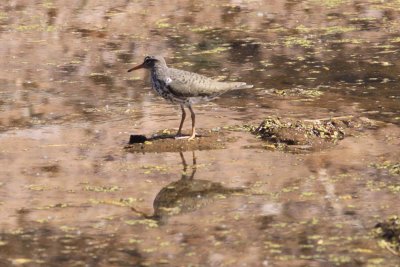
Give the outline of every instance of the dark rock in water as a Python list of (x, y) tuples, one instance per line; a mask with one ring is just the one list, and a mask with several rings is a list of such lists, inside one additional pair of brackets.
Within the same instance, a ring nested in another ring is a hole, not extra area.
[(143, 135), (131, 135), (130, 137), (129, 144), (143, 143), (147, 141), (147, 137)]
[(380, 244), (386, 248), (391, 252), (399, 256), (400, 256), (400, 219), (398, 216), (394, 216), (383, 222), (381, 222), (375, 225), (375, 236), (378, 238), (382, 239), (382, 242)]

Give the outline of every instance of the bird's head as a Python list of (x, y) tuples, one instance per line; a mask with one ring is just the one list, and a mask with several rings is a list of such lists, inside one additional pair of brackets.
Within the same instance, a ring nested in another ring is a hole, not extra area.
[(132, 68), (127, 71), (129, 72), (143, 68), (147, 69), (151, 69), (156, 67), (159, 66), (166, 66), (166, 63), (163, 57), (161, 56), (146, 56), (144, 59), (143, 63)]

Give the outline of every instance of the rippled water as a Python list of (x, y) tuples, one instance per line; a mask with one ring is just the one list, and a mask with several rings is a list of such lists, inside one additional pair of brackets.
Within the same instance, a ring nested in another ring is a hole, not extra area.
[[(399, 162), (400, 110), (399, 66), (400, 32), (400, 1), (307, 0), (303, 1), (220, 1), (216, 3), (204, 1), (48, 1), (10, 0), (0, 5), (0, 165), (0, 266), (22, 265), (33, 266), (399, 266), (399, 258), (377, 244), (371, 233), (375, 224), (391, 215), (399, 215), (399, 175), (375, 166)], [(254, 84), (256, 88), (229, 93), (214, 102), (196, 106), (197, 126), (204, 130), (247, 124), (257, 124), (268, 115), (310, 120), (340, 116), (359, 116), (384, 122), (385, 126), (346, 138), (331, 149), (307, 154), (292, 154), (262, 149), (263, 142), (246, 132), (230, 132), (235, 141), (224, 149), (178, 153), (128, 153), (124, 148), (131, 134), (152, 134), (164, 129), (177, 129), (181, 111), (159, 98), (150, 90), (147, 73), (140, 71), (128, 74), (126, 70), (143, 60), (146, 54), (163, 54), (169, 65), (223, 80), (239, 80)]]

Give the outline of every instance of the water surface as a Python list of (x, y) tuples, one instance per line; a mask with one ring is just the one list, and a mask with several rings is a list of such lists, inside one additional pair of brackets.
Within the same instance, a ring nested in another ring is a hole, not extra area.
[[(221, 1), (214, 3), (203, 1), (40, 1), (16, 0), (5, 2), (0, 8), (0, 165), (0, 265), (61, 266), (399, 266), (399, 258), (378, 245), (371, 232), (376, 223), (400, 212), (399, 176), (377, 166), (399, 162), (400, 110), (399, 66), (400, 32), (400, 5), (398, 1)], [(126, 70), (141, 61), (146, 54), (164, 55), (169, 65), (223, 80), (239, 80), (254, 84), (256, 88), (229, 93), (214, 102), (196, 106), (197, 126), (203, 130), (258, 123), (268, 115), (310, 120), (340, 116), (359, 116), (384, 122), (385, 126), (346, 138), (331, 149), (307, 154), (293, 154), (262, 149), (263, 142), (246, 132), (230, 132), (235, 141), (222, 150), (198, 151), (181, 153), (128, 153), (124, 148), (131, 134), (149, 135), (164, 129), (178, 129), (180, 109), (165, 102), (150, 90), (147, 73), (140, 71), (128, 74)]]

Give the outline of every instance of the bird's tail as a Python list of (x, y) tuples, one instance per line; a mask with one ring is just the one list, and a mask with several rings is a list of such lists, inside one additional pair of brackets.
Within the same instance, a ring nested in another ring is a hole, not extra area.
[(233, 88), (234, 90), (241, 89), (246, 89), (253, 88), (253, 85), (249, 85), (244, 82), (237, 82), (236, 84), (235, 82), (235, 87)]

